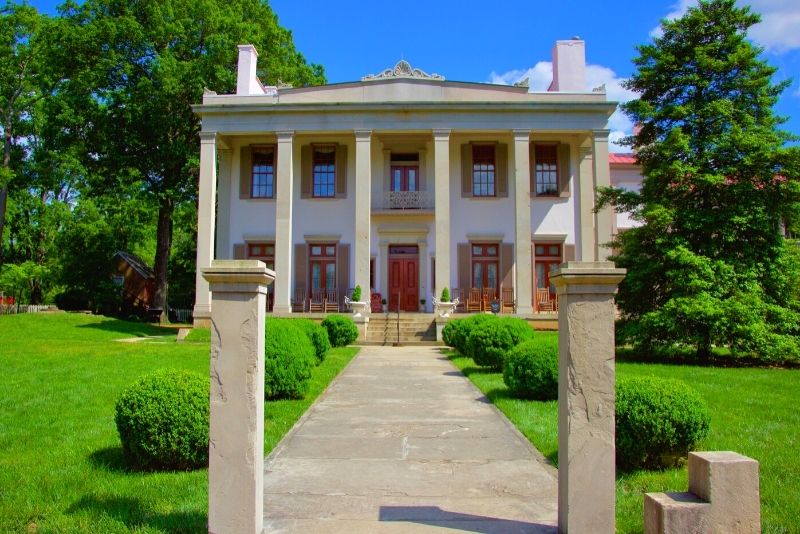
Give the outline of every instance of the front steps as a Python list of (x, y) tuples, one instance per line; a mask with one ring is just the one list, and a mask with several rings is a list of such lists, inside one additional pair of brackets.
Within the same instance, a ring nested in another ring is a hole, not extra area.
[[(437, 345), (434, 315), (425, 313), (405, 313), (401, 312), (399, 320), (399, 344), (404, 345)], [(368, 345), (393, 345), (398, 343), (398, 319), (396, 313), (382, 314), (371, 314), (367, 327), (366, 340), (361, 344)]]

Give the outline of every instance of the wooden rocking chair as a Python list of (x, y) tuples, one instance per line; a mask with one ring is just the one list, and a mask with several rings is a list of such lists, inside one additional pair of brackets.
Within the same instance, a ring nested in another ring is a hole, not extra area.
[(467, 299), (467, 312), (480, 312), (482, 303), (482, 292), (480, 288), (470, 288), (469, 293)]
[(309, 303), (309, 312), (323, 312), (324, 310), (325, 290), (321, 289), (312, 290), (311, 297)]
[(555, 312), (555, 306), (553, 301), (550, 296), (549, 288), (537, 288), (536, 293), (536, 300), (537, 308), (539, 312)]
[(306, 290), (303, 288), (296, 288), (295, 291), (294, 298), (291, 303), (292, 312), (297, 313), (301, 313), (306, 311)]
[(514, 297), (514, 292), (513, 288), (502, 288), (501, 293), (501, 313), (512, 313), (512, 314), (516, 312), (516, 305)]
[(338, 289), (329, 289), (325, 291), (324, 305), (323, 309), (325, 313), (334, 312), (339, 312)]

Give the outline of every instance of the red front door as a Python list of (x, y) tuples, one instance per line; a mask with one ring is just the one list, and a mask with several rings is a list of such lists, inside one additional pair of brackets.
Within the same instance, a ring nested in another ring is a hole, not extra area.
[(419, 310), (418, 271), (419, 262), (417, 257), (389, 257), (389, 312), (397, 311), (399, 302), (401, 311), (415, 312)]

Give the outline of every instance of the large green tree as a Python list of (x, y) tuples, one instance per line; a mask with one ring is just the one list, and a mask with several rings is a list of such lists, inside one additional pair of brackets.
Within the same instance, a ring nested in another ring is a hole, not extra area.
[(234, 92), (238, 43), (253, 43), (261, 53), (261, 78), (265, 83), (286, 82), (300, 86), (324, 83), (322, 67), (308, 64), (294, 46), (290, 32), (281, 27), (268, 4), (258, 0), (88, 0), (82, 4), (67, 3), (62, 8), (63, 25), (58, 37), (64, 54), (60, 61), (69, 65), (80, 83), (67, 83), (62, 90), (72, 93), (71, 100), (88, 110), (89, 130), (79, 140), (85, 146), (93, 191), (101, 195), (121, 184), (138, 184), (157, 216), (155, 265), (156, 287), (153, 305), (166, 309), (168, 267), (173, 233), (173, 217), (176, 206), (196, 199), (199, 149), (199, 121), (190, 106), (201, 102), (204, 91)]
[(791, 358), (798, 354), (798, 262), (795, 246), (788, 247), (783, 235), (783, 219), (796, 210), (798, 198), (798, 149), (786, 146), (793, 136), (780, 129), (783, 119), (774, 115), (772, 107), (789, 82), (773, 84), (775, 69), (759, 58), (761, 50), (747, 40), (746, 30), (761, 19), (748, 8), (738, 8), (733, 0), (702, 0), (679, 19), (662, 22), (663, 35), (638, 48), (637, 71), (626, 85), (641, 96), (623, 107), (642, 130), (630, 140), (645, 175), (640, 194), (608, 190), (603, 200), (633, 213), (643, 226), (622, 233), (614, 243), (617, 264), (629, 270), (616, 298), (624, 316), (619, 332), (629, 339), (648, 347), (694, 346), (699, 356), (708, 356), (715, 345), (774, 358)]

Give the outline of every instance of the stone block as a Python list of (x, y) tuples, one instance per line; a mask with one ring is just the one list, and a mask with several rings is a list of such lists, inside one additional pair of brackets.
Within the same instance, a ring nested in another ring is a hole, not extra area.
[(644, 512), (645, 532), (649, 534), (699, 534), (705, 532), (707, 516), (711, 505), (690, 493), (648, 493), (645, 495)]

